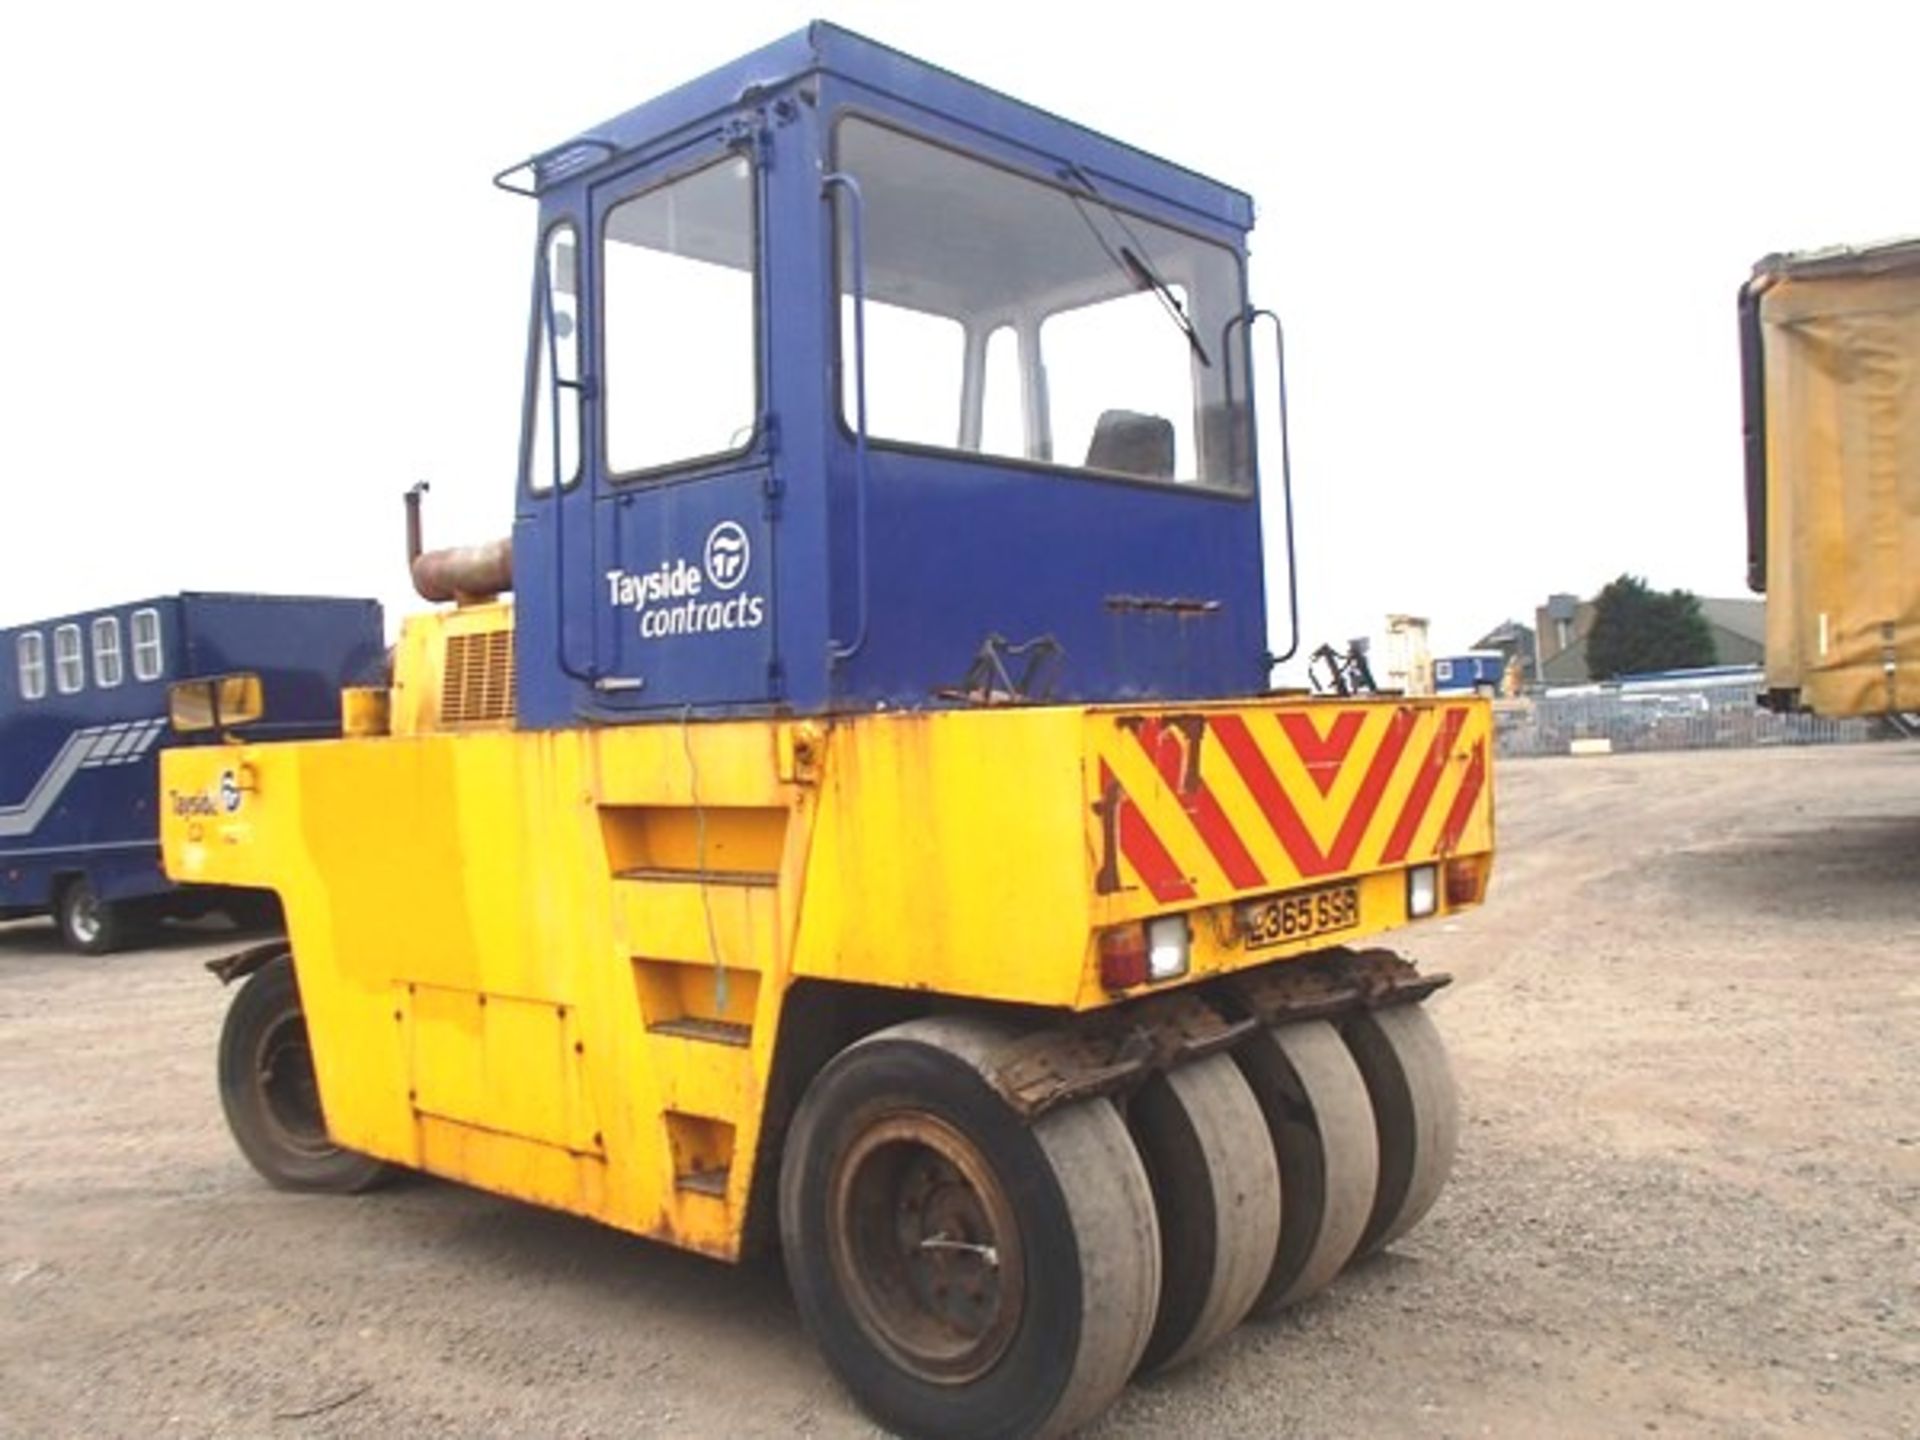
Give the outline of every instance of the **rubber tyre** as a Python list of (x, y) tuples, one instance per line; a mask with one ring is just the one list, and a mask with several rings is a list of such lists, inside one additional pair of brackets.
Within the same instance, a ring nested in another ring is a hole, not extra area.
[(218, 1065), (221, 1100), (231, 1131), (244, 1156), (269, 1183), (280, 1189), (334, 1193), (359, 1193), (384, 1182), (396, 1172), (388, 1164), (332, 1143), (327, 1137), (306, 1039), (305, 1024), (291, 957), (284, 954), (267, 961), (246, 980), (229, 1007), (221, 1035)]
[(1367, 1085), (1380, 1142), (1379, 1178), (1373, 1210), (1355, 1258), (1374, 1254), (1400, 1238), (1427, 1213), (1440, 1194), (1452, 1168), (1459, 1126), (1457, 1095), (1443, 1040), (1422, 1005), (1404, 1004), (1377, 1011), (1356, 1013), (1344, 1022), (1341, 1031)]
[(1281, 1184), (1268, 1122), (1230, 1056), (1218, 1055), (1154, 1076), (1131, 1098), (1127, 1121), (1151, 1182), (1162, 1240), (1162, 1293), (1155, 1324), (1141, 1363), (1141, 1371), (1163, 1370), (1186, 1362), (1226, 1334), (1250, 1312), (1272, 1268), (1281, 1229)]
[(129, 943), (136, 928), (125, 906), (100, 900), (89, 880), (83, 876), (75, 876), (60, 887), (55, 900), (54, 917), (64, 944), (77, 953), (99, 955), (114, 952)]
[(1355, 1254), (1372, 1214), (1378, 1178), (1379, 1142), (1367, 1086), (1338, 1030), (1327, 1021), (1313, 1020), (1264, 1029), (1235, 1050), (1234, 1056), (1265, 1115), (1278, 1157), (1282, 1191), (1282, 1227), (1273, 1266), (1252, 1313), (1264, 1317), (1319, 1292), (1334, 1280)]
[[(1011, 1033), (991, 1023), (936, 1017), (889, 1028), (840, 1052), (809, 1085), (785, 1140), (780, 1187), (781, 1237), (788, 1276), (803, 1322), (837, 1375), (874, 1419), (893, 1432), (912, 1437), (1030, 1437), (1062, 1434), (1099, 1414), (1124, 1387), (1146, 1343), (1159, 1291), (1159, 1239), (1148, 1181), (1116, 1108), (1103, 1100), (1069, 1105), (1025, 1124), (980, 1073)], [(873, 1336), (836, 1271), (832, 1238), (835, 1180), (870, 1135), (903, 1119), (946, 1125), (972, 1145), (1003, 1193), (1017, 1233), (1021, 1303), (1004, 1345), (985, 1372), (960, 1380), (932, 1380), (900, 1362)]]

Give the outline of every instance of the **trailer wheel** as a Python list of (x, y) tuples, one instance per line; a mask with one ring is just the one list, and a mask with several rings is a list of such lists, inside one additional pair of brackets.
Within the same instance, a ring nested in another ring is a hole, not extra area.
[(223, 1108), (239, 1148), (255, 1169), (276, 1188), (354, 1194), (379, 1184), (394, 1172), (387, 1164), (337, 1145), (328, 1137), (291, 957), (282, 953), (251, 974), (230, 1005), (222, 1031), (219, 1054), (219, 1083)]
[(831, 1365), (862, 1405), (886, 1427), (912, 1437), (1008, 1437), (1058, 1434), (1092, 1417), (1124, 1387), (1151, 1330), (1159, 1284), (1159, 1243), (1149, 1184), (1117, 1110), (1105, 1100), (1068, 1105), (1028, 1125), (983, 1080), (978, 1062), (1005, 1033), (975, 1022), (933, 1018), (891, 1027), (841, 1052), (808, 1087), (786, 1139), (780, 1186), (781, 1232), (788, 1274), (801, 1316)]
[(91, 955), (106, 954), (119, 949), (128, 942), (132, 928), (126, 907), (100, 899), (89, 880), (83, 875), (72, 877), (60, 887), (55, 900), (55, 919), (64, 943), (75, 952)]
[(1443, 1040), (1424, 1008), (1413, 1003), (1352, 1015), (1342, 1026), (1345, 1039), (1367, 1085), (1379, 1137), (1379, 1176), (1373, 1210), (1355, 1255), (1362, 1258), (1388, 1246), (1415, 1225), (1434, 1204), (1451, 1170), (1458, 1136), (1458, 1100)]

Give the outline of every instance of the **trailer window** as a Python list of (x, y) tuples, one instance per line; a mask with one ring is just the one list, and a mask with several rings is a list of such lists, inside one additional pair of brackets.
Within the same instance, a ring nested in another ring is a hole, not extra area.
[(137, 681), (147, 682), (159, 679), (164, 669), (164, 656), (160, 620), (158, 611), (149, 607), (134, 611), (131, 621), (133, 671)]
[[(1106, 185), (1074, 172), (1051, 184), (854, 115), (837, 123), (835, 167), (858, 177), (863, 197), (869, 434), (878, 441), (1013, 456), (1071, 469), (1229, 490), (1251, 486), (1252, 454), (1243, 276), (1234, 249), (1120, 209)], [(839, 343), (843, 417), (852, 429), (853, 340), (845, 299), (855, 290), (849, 205), (836, 204), (842, 318)], [(1017, 377), (1018, 413), (1009, 413), (1007, 366)], [(912, 384), (919, 397), (910, 405), (888, 391)]]
[(38, 700), (45, 696), (47, 683), (44, 638), (38, 631), (29, 631), (16, 636), (16, 653), (19, 691), (23, 700)]
[(54, 629), (54, 676), (56, 689), (62, 694), (77, 694), (84, 687), (85, 667), (80, 627), (76, 624), (63, 624)]
[(119, 646), (119, 617), (114, 614), (101, 614), (92, 625), (94, 636), (94, 683), (102, 689), (111, 689), (127, 677), (127, 668), (121, 664), (121, 650)]
[(105, 616), (94, 619), (91, 623), (92, 656), (95, 684), (101, 688), (114, 688), (122, 683), (124, 677), (120, 625), (117, 617)]
[(755, 250), (752, 169), (746, 159), (730, 157), (619, 202), (608, 213), (603, 234), (601, 295), (607, 470), (625, 477), (743, 451), (754, 436), (758, 409), (754, 266)]

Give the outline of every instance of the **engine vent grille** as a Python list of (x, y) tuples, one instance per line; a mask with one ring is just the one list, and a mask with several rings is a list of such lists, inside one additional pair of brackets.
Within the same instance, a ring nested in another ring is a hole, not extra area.
[(504, 629), (448, 636), (440, 708), (442, 725), (477, 725), (505, 723), (513, 719), (514, 673), (512, 632)]

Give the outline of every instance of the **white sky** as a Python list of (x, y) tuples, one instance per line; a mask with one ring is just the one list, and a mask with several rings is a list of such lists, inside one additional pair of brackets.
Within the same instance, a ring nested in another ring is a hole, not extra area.
[[(1189, 4), (1143, 8), (843, 1), (828, 18), (1245, 189), (1256, 197), (1254, 296), (1288, 317), (1304, 623), (1309, 644), (1374, 630), (1389, 609), (1431, 615), (1442, 654), (1560, 589), (1589, 593), (1622, 569), (1709, 594), (1744, 594), (1734, 291), (1762, 253), (1920, 231), (1913, 148), (1920, 8), (1912, 5)], [(16, 6), (0, 54), (0, 128), (11, 140), (0, 247), (8, 300), (0, 352), (0, 624), (187, 587), (379, 595), (394, 613), (413, 605), (402, 566), (401, 490), (429, 478), (429, 544), (503, 534), (508, 526), (533, 236), (532, 205), (492, 190), (491, 173), (806, 22), (810, 7), (739, 0), (727, 5), (217, 5)]]

